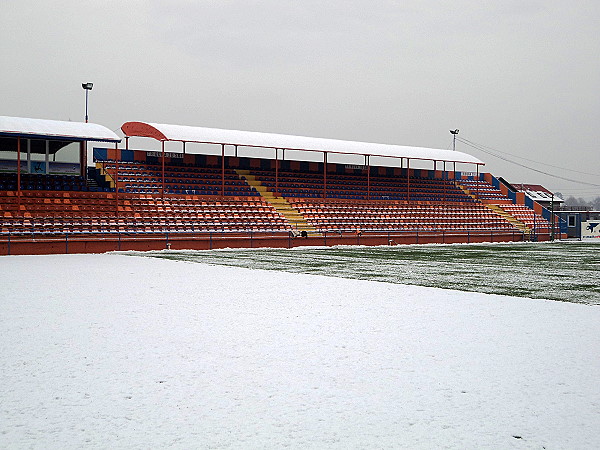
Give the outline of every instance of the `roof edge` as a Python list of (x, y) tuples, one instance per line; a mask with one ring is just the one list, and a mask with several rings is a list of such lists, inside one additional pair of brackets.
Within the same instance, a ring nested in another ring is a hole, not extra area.
[(156, 128), (150, 124), (143, 122), (139, 122), (136, 121), (132, 122), (127, 122), (122, 125), (121, 129), (125, 135), (125, 136), (130, 137), (134, 136), (137, 137), (145, 137), (152, 138), (163, 141), (168, 139), (163, 133)]
[(51, 139), (81, 141), (121, 142), (121, 139), (111, 130), (101, 125), (93, 123), (76, 122), (41, 119), (4, 116), (0, 116), (0, 136), (13, 137), (20, 137), (36, 139)]
[(142, 122), (126, 122), (121, 129), (127, 137), (147, 137), (162, 141), (192, 142), (206, 144), (217, 144), (261, 148), (275, 148), (299, 151), (317, 152), (382, 157), (403, 158), (421, 160), (454, 162), (481, 165), (486, 164), (477, 158), (464, 152), (428, 148), (331, 139), (248, 131), (233, 130)]

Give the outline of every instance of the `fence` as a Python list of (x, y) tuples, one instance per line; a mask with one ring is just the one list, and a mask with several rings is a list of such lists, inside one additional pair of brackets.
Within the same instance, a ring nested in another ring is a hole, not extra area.
[(539, 241), (550, 240), (550, 233), (526, 235), (518, 231), (494, 230), (464, 230), (458, 231), (436, 230), (415, 230), (397, 231), (375, 231), (359, 233), (325, 232), (316, 236), (296, 237), (287, 232), (256, 231), (240, 232), (217, 231), (211, 232), (141, 232), (137, 233), (119, 232), (87, 233), (72, 232), (49, 234), (40, 232), (22, 233), (0, 233), (0, 255), (37, 254), (102, 253), (114, 251), (185, 250), (207, 250), (225, 248), (258, 248), (262, 247), (287, 248), (302, 246), (367, 245), (392, 245), (437, 243), (441, 244), (460, 243)]

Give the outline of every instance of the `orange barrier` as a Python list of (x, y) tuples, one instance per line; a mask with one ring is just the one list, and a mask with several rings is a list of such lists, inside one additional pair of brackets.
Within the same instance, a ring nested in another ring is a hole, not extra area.
[[(123, 234), (88, 235), (38, 236), (14, 236), (0, 235), (0, 255), (23, 255), (93, 253), (102, 253), (115, 251), (181, 250), (204, 250), (228, 248), (290, 248), (304, 246), (367, 245), (391, 245), (436, 243), (443, 244), (458, 243), (517, 242), (525, 240), (525, 236), (519, 232), (493, 231), (482, 231), (451, 232), (437, 231), (388, 232), (363, 234), (325, 233), (321, 236), (300, 237), (294, 238), (288, 233), (214, 233), (194, 234), (174, 233), (137, 235)], [(549, 234), (539, 234), (538, 240), (550, 240)]]

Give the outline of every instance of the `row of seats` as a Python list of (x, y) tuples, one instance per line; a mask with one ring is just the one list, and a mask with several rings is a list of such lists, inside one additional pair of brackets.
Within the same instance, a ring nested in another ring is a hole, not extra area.
[[(19, 200), (14, 189), (0, 191), (0, 228), (3, 233), (51, 233), (209, 231), (221, 232), (276, 231), (290, 231), (292, 227), (286, 218), (280, 213), (234, 170), (227, 169), (225, 173), (225, 197), (221, 196), (222, 181), (220, 168), (171, 165), (165, 167), (166, 195), (162, 195), (162, 166), (143, 163), (118, 163), (110, 162), (99, 163), (99, 168), (119, 180), (119, 192), (91, 192), (80, 190), (24, 190)], [(463, 192), (454, 181), (416, 177), (410, 179), (410, 199), (407, 179), (372, 175), (367, 196), (367, 174), (327, 174), (327, 199), (323, 199), (323, 174), (281, 171), (277, 174), (279, 191), (308, 222), (319, 231), (369, 230), (516, 230), (509, 222)], [(275, 170), (251, 170), (254, 175), (271, 191), (275, 190)]]
[[(72, 175), (53, 175), (31, 174), (20, 174), (21, 189), (28, 190), (44, 190), (67, 191), (85, 191), (89, 190), (84, 177)], [(18, 177), (16, 173), (0, 173), (0, 191), (12, 191), (17, 190)]]
[(56, 192), (36, 193), (24, 192), (19, 202), (15, 192), (0, 192), (0, 230), (4, 233), (28, 234), (33, 232), (48, 233), (62, 233), (67, 231), (77, 233), (120, 231), (127, 232), (170, 231), (185, 231), (189, 232), (210, 231), (244, 232), (253, 231), (286, 231), (291, 229), (290, 223), (267, 202), (250, 197), (232, 197), (225, 199), (218, 197), (178, 196), (168, 196), (164, 199), (148, 195), (138, 196), (131, 194), (121, 194), (118, 199), (115, 193), (78, 193)]
[[(166, 193), (177, 194), (210, 195), (243, 196), (261, 196), (255, 190), (239, 177), (235, 171), (228, 169), (223, 174), (215, 169), (209, 168), (187, 168), (167, 166), (164, 173), (164, 188)], [(117, 164), (113, 162), (96, 162), (97, 168), (108, 175), (111, 181), (117, 180), (120, 191), (125, 193), (148, 194), (158, 194), (162, 192), (163, 184), (163, 174), (161, 166), (138, 163)]]
[(550, 224), (548, 220), (537, 214), (531, 209), (524, 205), (518, 205), (513, 204), (509, 205), (502, 205), (502, 209), (530, 228), (543, 231), (550, 228)]
[(414, 204), (394, 202), (378, 202), (374, 204), (365, 203), (361, 204), (317, 201), (313, 201), (309, 199), (295, 198), (290, 201), (292, 206), (302, 213), (309, 223), (319, 231), (329, 231), (333, 229), (350, 230), (358, 228), (362, 230), (417, 229), (429, 228), (443, 230), (485, 229), (506, 230), (516, 230), (509, 222), (482, 205), (444, 205)]
[(325, 189), (327, 198), (335, 198), (357, 200), (363, 199), (378, 200), (407, 200), (441, 202), (473, 202), (472, 198), (467, 195), (451, 181), (447, 180), (416, 177), (411, 177), (410, 182), (405, 178), (395, 178), (376, 176), (372, 176), (368, 178), (366, 174), (328, 174), (326, 184), (322, 174), (301, 174), (285, 171), (281, 171), (276, 175), (273, 170), (254, 170), (249, 171), (253, 176), (272, 192), (276, 191), (284, 197), (294, 197), (317, 198), (323, 197)]
[(500, 190), (484, 180), (461, 180), (460, 183), (471, 192), (476, 194), (479, 199), (485, 200), (489, 203), (497, 203), (505, 211), (525, 225), (529, 228), (544, 231), (548, 230), (550, 226), (549, 222), (544, 218), (525, 205), (519, 204), (513, 204), (507, 196), (503, 194)]
[(509, 199), (497, 188), (490, 184), (486, 181), (482, 180), (473, 180), (466, 179), (458, 181), (464, 188), (468, 189), (471, 193), (476, 195), (479, 199), (486, 200), (495, 200), (508, 201)]

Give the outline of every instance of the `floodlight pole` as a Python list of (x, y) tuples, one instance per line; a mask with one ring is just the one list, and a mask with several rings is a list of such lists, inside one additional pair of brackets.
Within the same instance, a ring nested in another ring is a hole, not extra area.
[(453, 151), (457, 150), (456, 149), (456, 136), (459, 132), (459, 129), (454, 129), (456, 130), (450, 130), (450, 132), (453, 136)]
[[(87, 180), (87, 157), (88, 141), (86, 140), (82, 142), (80, 149), (80, 171), (82, 176)], [(85, 83), (82, 83), (82, 87), (85, 91), (85, 123), (88, 123), (88, 96), (89, 92), (93, 87), (93, 83), (89, 82)]]
[(85, 123), (88, 123), (88, 96), (89, 92), (93, 87), (93, 83), (89, 82), (85, 83), (82, 83), (82, 87), (85, 91), (86, 98), (85, 99)]
[(86, 99), (85, 117), (85, 123), (88, 123), (88, 96), (89, 90), (86, 89), (85, 91)]

